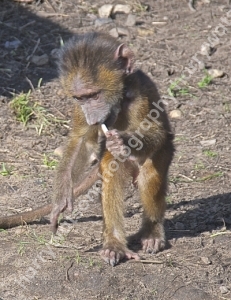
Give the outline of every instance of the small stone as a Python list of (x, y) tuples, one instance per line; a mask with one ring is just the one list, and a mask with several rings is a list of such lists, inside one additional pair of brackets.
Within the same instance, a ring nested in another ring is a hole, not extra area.
[(202, 55), (207, 56), (211, 55), (212, 51), (212, 49), (210, 45), (206, 43), (202, 44), (200, 52)]
[(38, 66), (40, 66), (44, 65), (48, 63), (49, 59), (47, 54), (44, 54), (40, 56), (34, 55), (31, 60), (32, 62), (33, 63)]
[(113, 7), (113, 5), (111, 4), (105, 4), (98, 9), (98, 13), (100, 18), (108, 18), (111, 14)]
[(95, 20), (97, 18), (95, 14), (93, 13), (87, 13), (86, 17), (92, 20)]
[(109, 31), (109, 34), (114, 37), (117, 38), (120, 36), (129, 36), (129, 31), (126, 29), (119, 27), (118, 28), (114, 28)]
[(4, 45), (5, 48), (8, 49), (16, 49), (21, 45), (21, 41), (17, 40), (13, 40), (15, 41), (6, 41)]
[(129, 14), (126, 21), (125, 26), (126, 26), (130, 27), (135, 26), (136, 22), (136, 16), (132, 14)]
[(229, 292), (228, 288), (225, 286), (220, 286), (220, 290), (221, 294), (225, 294)]
[(175, 227), (176, 230), (184, 230), (185, 228), (184, 224), (180, 222), (176, 222)]
[(117, 29), (119, 36), (129, 36), (129, 31), (127, 29), (120, 27), (117, 28)]
[(64, 147), (62, 146), (57, 147), (54, 151), (54, 155), (61, 157), (62, 157), (64, 151)]
[(137, 209), (141, 207), (141, 204), (139, 203), (134, 203), (132, 207), (135, 209)]
[(220, 70), (216, 69), (210, 69), (209, 71), (208, 69), (208, 74), (213, 78), (219, 78), (223, 76), (224, 76), (224, 72)]
[(140, 27), (139, 29), (138, 27), (138, 35), (140, 36), (144, 36), (144, 37), (154, 34), (154, 30), (153, 29), (149, 29)]
[(102, 26), (106, 24), (112, 23), (112, 19), (110, 18), (97, 18), (95, 21), (95, 26), (98, 27)]
[(172, 118), (181, 118), (182, 117), (182, 113), (181, 110), (177, 109), (170, 111), (169, 116)]
[(198, 66), (200, 70), (204, 70), (205, 68), (205, 63), (203, 61), (199, 61), (198, 64)]
[(129, 14), (131, 10), (131, 6), (129, 5), (118, 4), (116, 5), (115, 6), (113, 10), (113, 14), (120, 13)]
[(120, 37), (119, 36), (117, 29), (118, 28), (114, 28), (110, 30), (109, 33), (112, 37), (116, 38)]
[(212, 263), (210, 259), (207, 257), (201, 257), (201, 261), (206, 265), (210, 265)]
[(208, 140), (200, 141), (200, 144), (205, 147), (213, 145), (215, 145), (216, 141), (216, 139), (210, 139), (212, 140)]

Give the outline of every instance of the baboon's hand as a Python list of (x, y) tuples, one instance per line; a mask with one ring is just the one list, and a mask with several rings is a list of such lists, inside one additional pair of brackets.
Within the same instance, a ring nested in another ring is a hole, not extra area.
[(110, 130), (105, 133), (106, 139), (106, 147), (109, 152), (115, 157), (121, 155), (126, 155), (126, 151), (123, 138), (119, 131), (115, 129), (111, 130)]

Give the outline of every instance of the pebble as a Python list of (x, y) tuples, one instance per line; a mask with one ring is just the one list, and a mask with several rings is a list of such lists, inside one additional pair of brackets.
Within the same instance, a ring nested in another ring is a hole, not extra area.
[(60, 146), (56, 148), (53, 153), (54, 153), (54, 155), (61, 157), (62, 157), (64, 149), (64, 147), (62, 146)]
[(212, 51), (212, 49), (209, 44), (205, 43), (203, 44), (202, 44), (200, 52), (202, 55), (207, 56), (211, 55)]
[(135, 203), (131, 206), (135, 209), (137, 209), (141, 207), (141, 204), (139, 203)]
[(31, 59), (32, 63), (33, 63), (37, 66), (42, 66), (48, 63), (49, 59), (47, 54), (44, 54), (40, 56), (34, 55)]
[(131, 10), (131, 6), (129, 5), (118, 4), (116, 5), (115, 6), (113, 10), (113, 14), (120, 13), (129, 14)]
[(180, 222), (176, 222), (175, 225), (175, 229), (178, 230), (184, 230), (185, 228), (184, 224)]
[(112, 23), (112, 19), (110, 18), (98, 18), (94, 21), (96, 22), (94, 23), (96, 27), (98, 27), (102, 26), (106, 24)]
[(209, 71), (208, 69), (208, 74), (213, 78), (219, 78), (223, 76), (224, 76), (224, 72), (220, 70), (216, 69), (210, 69)]
[(120, 27), (117, 28), (117, 29), (119, 36), (129, 36), (129, 31), (127, 29)]
[(126, 26), (130, 27), (135, 26), (136, 22), (136, 16), (132, 14), (129, 14), (126, 21), (125, 26)]
[(16, 49), (21, 45), (21, 41), (17, 40), (13, 40), (15, 41), (6, 41), (4, 45), (5, 48), (8, 49)]
[(98, 9), (98, 13), (100, 18), (108, 18), (111, 14), (113, 7), (113, 5), (111, 4), (105, 4)]
[(172, 118), (181, 118), (182, 117), (182, 113), (181, 110), (177, 109), (170, 111), (169, 116)]
[(200, 141), (200, 144), (205, 147), (213, 145), (217, 144), (216, 143), (216, 139), (210, 139), (212, 140), (208, 140)]
[(199, 61), (198, 64), (198, 66), (200, 70), (204, 70), (205, 68), (205, 63), (203, 61)]
[(207, 257), (201, 257), (201, 261), (206, 265), (210, 265), (212, 263), (210, 259)]
[(114, 28), (109, 31), (109, 34), (114, 37), (117, 38), (120, 36), (129, 36), (129, 31), (127, 29), (120, 27), (116, 27), (118, 28)]
[(118, 28), (114, 28), (110, 30), (109, 33), (112, 37), (116, 38), (120, 37), (119, 36), (117, 29)]
[(229, 292), (228, 288), (225, 286), (220, 286), (220, 290), (221, 294), (225, 294)]

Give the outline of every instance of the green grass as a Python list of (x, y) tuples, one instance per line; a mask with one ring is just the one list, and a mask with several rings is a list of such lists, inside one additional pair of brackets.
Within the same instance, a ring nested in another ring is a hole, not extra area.
[(171, 177), (169, 178), (169, 182), (171, 182), (175, 184), (181, 181), (181, 178), (178, 176), (173, 176), (175, 177)]
[(225, 112), (229, 113), (231, 111), (230, 104), (231, 103), (226, 102), (224, 104), (223, 102), (223, 107)]
[(25, 252), (25, 245), (29, 244), (29, 242), (21, 241), (18, 243), (18, 250), (17, 251), (20, 256), (22, 256)]
[(149, 6), (144, 3), (142, 3), (142, 1), (137, 0), (134, 4), (134, 8), (136, 13), (140, 13), (148, 11)]
[(94, 7), (92, 7), (89, 9), (89, 13), (96, 15), (98, 14), (98, 9)]
[(212, 81), (213, 78), (207, 73), (206, 74), (198, 84), (199, 88), (204, 88), (208, 86)]
[(197, 163), (195, 165), (195, 170), (200, 170), (205, 169), (205, 165), (201, 162)]
[(90, 257), (88, 261), (89, 261), (89, 266), (92, 267), (95, 265), (93, 258)]
[(204, 150), (203, 152), (207, 157), (211, 157), (212, 158), (217, 157), (218, 154), (214, 151), (210, 150)]
[(217, 173), (210, 174), (201, 178), (197, 179), (197, 181), (204, 181), (211, 180), (211, 179), (223, 176), (223, 172), (215, 172)]
[(171, 196), (166, 196), (166, 198), (165, 199), (167, 204), (172, 204), (173, 203), (171, 199)]
[[(18, 121), (22, 122), (24, 126), (27, 126), (29, 122), (33, 120), (33, 124), (32, 127), (34, 127), (39, 136), (40, 135), (41, 135), (43, 131), (44, 131), (52, 124), (58, 124), (63, 123), (61, 124), (69, 123), (65, 120), (62, 120), (57, 118), (46, 110), (43, 106), (36, 102), (30, 101), (31, 90), (27, 93), (22, 93), (18, 95), (14, 95), (14, 98), (11, 100), (10, 105), (11, 108), (15, 114)], [(38, 83), (38, 87), (40, 87), (42, 80), (41, 78)]]
[(48, 113), (46, 109), (38, 104), (39, 103), (35, 103), (33, 107), (34, 111), (34, 115), (36, 119), (36, 124), (35, 122), (34, 127), (39, 135), (41, 135), (43, 131), (47, 128), (52, 124), (60, 124), (60, 123), (64, 124), (68, 123), (68, 121), (59, 119), (50, 113)]
[(5, 163), (2, 163), (2, 166), (0, 170), (0, 175), (5, 176), (9, 176), (13, 174), (13, 168), (10, 168), (5, 165)]
[(174, 138), (174, 142), (187, 141), (187, 137), (186, 137), (182, 135), (183, 136), (177, 136)]
[(80, 252), (76, 251), (75, 262), (76, 260), (77, 265), (81, 262), (81, 258), (79, 253)]
[(37, 233), (33, 230), (32, 234), (32, 238), (33, 238), (41, 245), (46, 245), (47, 244), (47, 240), (46, 240), (45, 236), (41, 235), (37, 235)]
[(173, 268), (174, 267), (174, 263), (172, 259), (173, 258), (168, 258), (166, 261), (166, 266), (169, 267)]
[(29, 103), (29, 99), (31, 91), (27, 92), (29, 93), (22, 93), (18, 95), (16, 95), (10, 103), (10, 106), (13, 110), (16, 116), (16, 119), (24, 124), (24, 126), (26, 126), (29, 120), (32, 118), (33, 114), (34, 114), (33, 109)]
[(177, 79), (171, 83), (167, 91), (168, 91), (169, 96), (174, 97), (185, 96), (187, 95), (191, 97), (195, 97), (190, 91), (188, 87), (184, 83), (184, 86), (182, 87), (179, 86), (179, 83), (183, 83), (182, 80), (182, 78), (178, 78), (180, 79)]
[(50, 159), (46, 154), (43, 154), (43, 165), (50, 169), (55, 169), (55, 168), (57, 165), (58, 161), (54, 159)]
[(42, 79), (41, 77), (38, 82), (37, 87), (40, 88), (41, 87)]

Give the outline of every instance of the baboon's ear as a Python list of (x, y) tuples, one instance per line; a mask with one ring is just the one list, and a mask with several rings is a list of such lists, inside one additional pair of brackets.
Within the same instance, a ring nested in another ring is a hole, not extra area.
[(114, 56), (116, 61), (117, 60), (121, 62), (121, 65), (124, 70), (125, 73), (128, 74), (132, 73), (133, 71), (133, 67), (135, 59), (135, 57), (133, 51), (124, 44), (120, 44), (122, 45), (119, 45), (117, 49), (116, 48), (115, 56)]

